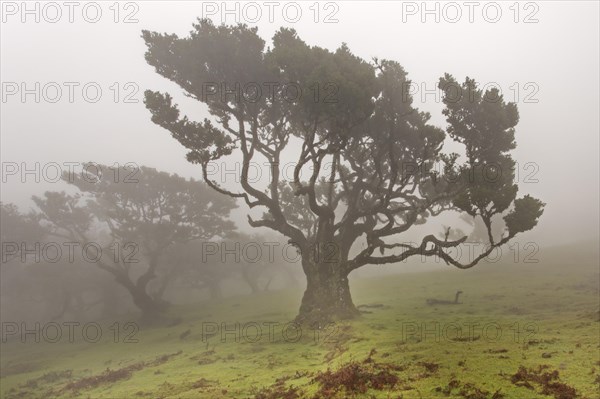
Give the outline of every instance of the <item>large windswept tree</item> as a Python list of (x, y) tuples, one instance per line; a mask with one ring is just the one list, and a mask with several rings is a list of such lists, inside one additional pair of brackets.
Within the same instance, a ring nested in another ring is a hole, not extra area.
[[(446, 131), (429, 124), (430, 115), (413, 108), (406, 71), (395, 61), (383, 60), (365, 61), (351, 53), (345, 44), (333, 52), (304, 43), (292, 29), (281, 29), (274, 35), (272, 46), (267, 50), (255, 27), (216, 25), (200, 19), (188, 37), (144, 31), (143, 36), (147, 46), (146, 60), (162, 76), (178, 84), (186, 95), (205, 104), (213, 118), (197, 123), (182, 115), (170, 95), (147, 90), (144, 100), (154, 122), (166, 129), (188, 150), (187, 159), (202, 166), (204, 180), (211, 188), (235, 198), (242, 198), (249, 207), (266, 210), (260, 219), (247, 218), (251, 226), (270, 228), (288, 237), (301, 253), (307, 286), (300, 308), (298, 321), (318, 321), (356, 315), (348, 285), (348, 274), (363, 265), (394, 263), (415, 255), (438, 256), (451, 266), (470, 268), (519, 233), (533, 228), (542, 214), (543, 203), (529, 196), (518, 199), (510, 151), (515, 148), (514, 129), (519, 120), (516, 104), (506, 103), (496, 90), (482, 92), (471, 78), (460, 84), (449, 74), (440, 79), (448, 125)], [(427, 235), (417, 244), (402, 243), (401, 233), (446, 210), (462, 211), (482, 220), (489, 232), (489, 248), (478, 257), (464, 264), (450, 255), (452, 249), (466, 240)], [(233, 153), (241, 157), (240, 188), (235, 190), (210, 178), (210, 162), (229, 159)], [(297, 149), (293, 177), (286, 183), (281, 174), (282, 157), (289, 156), (290, 147)], [(268, 182), (253, 182), (250, 173), (252, 164), (269, 163)], [(441, 151), (448, 136), (465, 147), (462, 156)], [(506, 229), (503, 237), (492, 236), (492, 217), (502, 214)], [(499, 172), (491, 179), (486, 172), (491, 164)], [(361, 240), (365, 244), (359, 251), (354, 244)]]

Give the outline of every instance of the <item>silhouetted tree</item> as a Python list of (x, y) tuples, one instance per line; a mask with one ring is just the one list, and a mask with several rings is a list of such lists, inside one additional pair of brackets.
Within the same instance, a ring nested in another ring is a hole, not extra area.
[(22, 256), (21, 253), (23, 248), (32, 248), (36, 242), (42, 239), (47, 232), (44, 229), (39, 223), (39, 218), (32, 212), (25, 214), (20, 212), (17, 206), (12, 203), (0, 203), (0, 231), (1, 251), (0, 255), (1, 263), (7, 263), (14, 259)]
[(40, 226), (38, 217), (32, 213), (22, 213), (16, 205), (9, 203), (0, 203), (0, 240), (1, 244), (0, 253), (0, 316), (5, 317), (14, 317), (20, 313), (16, 309), (22, 310), (27, 307), (27, 302), (32, 302), (33, 292), (25, 289), (29, 283), (23, 279), (28, 259), (35, 255), (33, 251), (47, 232)]
[(253, 294), (266, 291), (271, 287), (271, 283), (276, 277), (280, 277), (289, 286), (295, 286), (296, 281), (292, 272), (282, 257), (282, 243), (262, 235), (256, 234), (252, 235), (236, 232), (219, 241), (205, 242), (197, 240), (173, 246), (169, 252), (170, 268), (162, 270), (162, 274), (160, 278), (160, 287), (163, 291), (169, 285), (208, 291), (211, 300), (220, 300), (223, 296), (222, 284), (227, 280), (234, 281), (241, 281), (246, 284)]
[[(155, 123), (164, 128), (189, 150), (186, 159), (201, 166), (205, 182), (212, 188), (233, 198), (243, 198), (248, 206), (266, 210), (261, 219), (247, 218), (252, 227), (267, 227), (288, 237), (301, 253), (307, 284), (297, 321), (319, 321), (359, 314), (351, 301), (348, 273), (365, 265), (399, 262), (413, 255), (438, 256), (453, 267), (469, 268), (519, 233), (533, 228), (542, 213), (543, 203), (529, 196), (518, 199), (510, 151), (515, 148), (514, 133), (518, 118), (517, 105), (505, 102), (495, 88), (484, 92), (469, 77), (461, 85), (449, 74), (440, 79), (448, 126), (446, 131), (429, 124), (430, 115), (413, 108), (406, 71), (395, 61), (375, 59), (371, 64), (352, 54), (345, 44), (333, 52), (303, 43), (294, 30), (281, 28), (274, 36), (271, 49), (257, 34), (257, 29), (244, 26), (215, 26), (208, 20), (199, 20), (187, 37), (142, 31), (147, 48), (145, 58), (157, 73), (181, 86), (185, 95), (206, 104), (213, 119), (195, 122), (182, 115), (170, 95), (146, 90), (145, 103)], [(507, 229), (503, 237), (497, 241), (489, 233), (490, 249), (466, 265), (451, 257), (448, 249), (461, 244), (467, 237), (454, 240), (427, 235), (417, 245), (400, 242), (398, 235), (446, 210), (459, 210), (481, 219), (490, 232), (492, 216), (503, 213)], [(240, 189), (223, 186), (209, 177), (209, 163), (225, 159), (234, 152), (241, 158)], [(280, 165), (284, 150), (296, 147), (298, 156), (290, 185), (282, 180)], [(252, 164), (261, 164), (266, 160), (270, 166), (267, 182), (253, 182), (249, 174)], [(458, 155), (441, 152), (447, 136), (464, 145), (464, 163)], [(489, 179), (483, 172), (490, 163), (501, 169), (501, 178)], [(354, 243), (361, 238), (367, 245), (354, 256), (350, 256)], [(308, 180), (301, 178), (308, 171)]]
[(148, 290), (149, 283), (154, 280), (160, 264), (171, 262), (164, 256), (173, 245), (201, 238), (207, 240), (224, 235), (234, 229), (233, 223), (226, 219), (235, 205), (235, 200), (216, 193), (201, 182), (190, 180), (146, 167), (141, 167), (131, 176), (131, 170), (121, 167), (109, 176), (102, 176), (102, 170), (109, 171), (109, 167), (96, 165), (92, 168), (86, 168), (87, 174), (77, 175), (65, 174), (62, 179), (79, 188), (80, 192), (74, 195), (46, 191), (44, 198), (33, 197), (43, 218), (53, 230), (53, 234), (74, 240), (85, 245), (93, 242), (93, 219), (102, 222), (110, 237), (109, 242), (103, 244), (102, 257), (96, 264), (111, 274), (131, 295), (134, 303), (143, 313), (143, 317), (149, 319), (164, 308), (163, 303)]

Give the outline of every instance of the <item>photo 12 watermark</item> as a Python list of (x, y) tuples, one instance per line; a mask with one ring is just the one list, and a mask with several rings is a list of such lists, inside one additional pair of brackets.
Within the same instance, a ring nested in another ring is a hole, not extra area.
[(141, 103), (140, 90), (139, 86), (135, 81), (103, 83), (92, 81), (64, 81), (60, 82), (54, 81), (45, 82), (39, 81), (2, 81), (1, 86), (1, 100), (3, 104), (10, 103), (19, 103), (23, 104), (40, 103), (54, 104), (59, 103), (76, 103), (95, 104), (101, 102), (111, 102), (117, 104), (136, 104)]
[(488, 343), (494, 343), (499, 342), (503, 339), (518, 343), (525, 343), (532, 339), (538, 333), (539, 329), (538, 325), (533, 322), (515, 322), (509, 325), (504, 325), (497, 322), (478, 322), (466, 321), (446, 322), (428, 321), (430, 322), (414, 321), (402, 321), (399, 326), (401, 342), (425, 342), (448, 343), (482, 341)]
[(452, 1), (445, 2), (435, 1), (401, 1), (401, 23), (415, 22), (426, 23), (442, 23), (453, 24), (461, 22), (476, 23), (482, 22), (494, 24), (504, 21), (510, 21), (514, 23), (535, 24), (539, 23), (539, 18), (540, 6), (538, 2), (523, 2), (467, 1), (460, 2)]
[(201, 329), (201, 341), (210, 344), (211, 340), (222, 343), (295, 343), (299, 342), (304, 338), (308, 338), (309, 341), (316, 344), (321, 343), (333, 343), (337, 342), (337, 335), (339, 331), (339, 326), (333, 322), (321, 324), (316, 323), (308, 326), (293, 322), (284, 323), (271, 321), (225, 322), (208, 321), (202, 322)]
[(459, 84), (450, 82), (441, 87), (437, 82), (421, 82), (411, 81), (403, 84), (402, 89), (402, 99), (406, 102), (418, 100), (423, 104), (434, 102), (435, 103), (441, 103), (444, 101), (451, 103), (456, 103), (460, 101), (464, 101), (474, 103), (479, 100), (477, 93), (480, 90), (483, 94), (481, 101), (489, 103), (498, 103), (502, 101), (526, 104), (539, 104), (540, 85), (535, 81), (517, 82), (513, 82), (507, 86), (497, 82), (478, 82), (477, 87), (473, 90), (464, 88)]
[(296, 82), (285, 82), (268, 81), (264, 82), (204, 82), (201, 86), (201, 92), (199, 97), (202, 102), (219, 102), (224, 103), (231, 102), (238, 103), (242, 102), (247, 103), (257, 103), (263, 100), (272, 102), (279, 101), (283, 101), (292, 104), (297, 102), (304, 98), (315, 103), (334, 104), (339, 102), (338, 96), (339, 86), (334, 82), (324, 82), (326, 83), (315, 82), (306, 89)]
[(253, 24), (262, 22), (295, 24), (305, 20), (321, 24), (335, 24), (339, 23), (340, 2), (326, 1), (298, 2), (292, 1), (265, 1), (261, 2), (251, 1), (246, 2), (234, 1), (202, 1), (201, 6), (201, 17), (210, 19), (219, 24), (238, 24), (242, 23)]
[(90, 24), (96, 24), (102, 21), (108, 21), (115, 23), (135, 24), (139, 23), (138, 15), (140, 10), (140, 2), (124, 1), (30, 1), (2, 1), (0, 5), (1, 9), (1, 20), (3, 24), (20, 23), (24, 24), (31, 23), (44, 23), (48, 24), (69, 23), (77, 23), (82, 22)]
[(139, 331), (139, 325), (135, 322), (115, 322), (109, 325), (103, 325), (97, 322), (88, 322), (82, 323), (77, 321), (49, 322), (42, 323), (38, 322), (32, 323), (7, 321), (1, 323), (1, 343), (13, 342), (28, 343), (73, 343), (78, 342), (93, 343), (97, 343), (101, 341), (103, 337), (107, 338), (108, 342), (119, 343), (138, 343), (139, 339), (135, 337)]
[(17, 260), (24, 264), (34, 264), (47, 263), (51, 264), (62, 263), (67, 263), (72, 264), (81, 262), (95, 264), (101, 262), (110, 262), (116, 264), (135, 264), (140, 262), (136, 256), (139, 252), (139, 244), (132, 242), (127, 242), (122, 244), (118, 242), (114, 242), (108, 245), (103, 245), (97, 242), (36, 242), (32, 243), (22, 242), (3, 241), (1, 244), (1, 262), (2, 264)]
[(92, 162), (63, 161), (61, 162), (25, 162), (5, 161), (0, 164), (1, 179), (2, 183), (38, 183), (42, 182), (49, 183), (57, 183), (63, 181), (70, 183), (78, 179), (90, 184), (105, 182), (135, 184), (139, 183), (139, 176), (140, 168), (135, 162), (128, 162), (122, 163), (116, 162), (111, 165), (107, 166)]

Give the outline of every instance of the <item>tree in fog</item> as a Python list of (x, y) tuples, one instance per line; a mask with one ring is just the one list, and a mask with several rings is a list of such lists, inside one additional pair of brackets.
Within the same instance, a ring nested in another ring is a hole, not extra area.
[(159, 279), (160, 290), (164, 290), (167, 284), (172, 284), (192, 290), (207, 291), (211, 300), (219, 300), (223, 298), (223, 284), (227, 281), (240, 281), (254, 294), (269, 290), (274, 279), (279, 278), (284, 281), (287, 285), (292, 286), (296, 283), (292, 271), (287, 266), (281, 256), (281, 248), (282, 244), (261, 235), (252, 235), (236, 232), (218, 241), (205, 242), (197, 240), (171, 247), (169, 257), (170, 267), (163, 270)]
[[(160, 279), (161, 283), (161, 289), (166, 289), (167, 284), (175, 284), (180, 287), (191, 293), (195, 290), (208, 292), (210, 299), (215, 300), (222, 300), (223, 294), (221, 285), (223, 281), (233, 276), (237, 265), (228, 258), (229, 262), (221, 262), (220, 250), (223, 240), (209, 242), (202, 242), (192, 241), (174, 246), (170, 251), (169, 257), (171, 265), (170, 269), (164, 271)], [(215, 248), (214, 254), (211, 250)]]
[(165, 256), (174, 245), (200, 239), (206, 240), (225, 235), (234, 229), (233, 223), (227, 219), (236, 202), (209, 189), (204, 183), (144, 167), (131, 169), (126, 167), (113, 168), (100, 165), (86, 165), (86, 174), (76, 175), (65, 173), (62, 179), (80, 190), (76, 195), (69, 195), (63, 192), (46, 192), (43, 198), (34, 197), (42, 218), (53, 230), (53, 234), (84, 244), (94, 243), (95, 226), (94, 221), (100, 222), (110, 238), (105, 242), (101, 252), (102, 258), (96, 263), (98, 267), (110, 273), (130, 294), (135, 305), (142, 310), (144, 317), (149, 319), (164, 308), (160, 297), (149, 291), (149, 285), (157, 276), (157, 269), (163, 264), (169, 264), (170, 260)]
[(34, 293), (27, 289), (29, 285), (27, 280), (22, 277), (26, 274), (25, 268), (27, 259), (27, 255), (44, 236), (46, 232), (39, 223), (39, 218), (33, 213), (22, 214), (17, 206), (13, 204), (0, 202), (0, 241), (1, 245), (0, 252), (0, 315), (11, 317), (19, 314), (18, 309), (24, 309), (28, 302), (34, 302)]
[[(483, 92), (472, 78), (460, 83), (447, 74), (439, 80), (448, 125), (445, 130), (429, 124), (430, 115), (413, 107), (406, 71), (396, 61), (375, 59), (371, 64), (353, 54), (345, 44), (333, 51), (303, 43), (294, 30), (282, 28), (274, 35), (271, 48), (265, 49), (265, 42), (257, 34), (257, 29), (244, 26), (215, 26), (208, 20), (199, 20), (187, 37), (146, 31), (142, 32), (147, 48), (145, 58), (157, 73), (179, 85), (185, 95), (205, 104), (213, 118), (197, 122), (181, 114), (171, 95), (147, 90), (144, 101), (155, 123), (169, 131), (189, 151), (186, 159), (201, 166), (205, 182), (216, 191), (244, 200), (249, 207), (265, 210), (262, 218), (247, 217), (252, 227), (266, 227), (285, 235), (300, 251), (307, 284), (297, 320), (303, 322), (355, 316), (359, 313), (352, 303), (347, 275), (364, 265), (395, 263), (412, 256), (439, 256), (445, 263), (463, 269), (469, 268), (519, 233), (532, 229), (543, 212), (543, 203), (527, 195), (518, 199), (510, 151), (515, 148), (514, 132), (519, 119), (516, 104), (506, 103), (495, 88)], [(402, 241), (401, 234), (435, 216), (447, 211), (464, 211), (473, 218), (480, 218), (489, 233), (487, 250), (467, 264), (449, 255), (467, 238), (451, 239), (428, 234), (415, 244)], [(238, 189), (223, 185), (210, 177), (210, 163), (218, 160), (222, 164), (232, 154), (242, 159)], [(282, 179), (280, 164), (295, 148), (297, 156), (291, 181)], [(268, 182), (254, 182), (250, 177), (251, 165), (269, 163)], [(502, 214), (506, 232), (498, 240), (492, 236), (492, 217)], [(447, 136), (463, 146), (462, 155), (442, 152)], [(492, 180), (485, 172), (490, 164), (502, 172)], [(354, 255), (353, 245), (361, 239), (366, 245)]]
[(4, 264), (22, 256), (22, 249), (26, 248), (30, 248), (44, 236), (47, 232), (39, 225), (39, 218), (33, 213), (24, 214), (20, 212), (17, 206), (13, 204), (0, 202), (0, 218), (1, 222), (0, 227), (1, 255), (1, 263)]
[[(14, 204), (0, 204), (1, 214), (2, 267), (0, 271), (0, 279), (2, 298), (2, 312), (25, 318), (35, 314), (38, 318), (57, 319), (68, 313), (78, 319), (93, 306), (104, 301), (95, 299), (94, 303), (86, 300), (85, 296), (93, 291), (89, 280), (94, 279), (98, 287), (100, 281), (79, 257), (74, 257), (70, 263), (67, 257), (59, 257), (61, 243), (55, 241), (50, 235), (50, 231), (40, 224), (40, 215), (33, 212), (22, 214)], [(47, 250), (41, 248), (52, 248)]]

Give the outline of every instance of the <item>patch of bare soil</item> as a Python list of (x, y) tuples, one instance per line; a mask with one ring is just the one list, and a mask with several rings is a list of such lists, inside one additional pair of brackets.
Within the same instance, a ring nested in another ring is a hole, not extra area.
[(254, 399), (298, 399), (302, 397), (302, 391), (298, 388), (293, 386), (287, 387), (284, 384), (282, 380), (281, 382), (277, 382), (271, 386), (263, 388), (254, 392)]
[(556, 399), (573, 399), (581, 397), (574, 388), (564, 383), (560, 382), (559, 377), (559, 370), (554, 370), (550, 371), (550, 366), (546, 365), (541, 365), (534, 369), (532, 368), (528, 369), (521, 365), (518, 370), (510, 379), (513, 384), (517, 386), (524, 387), (531, 390), (535, 390), (544, 395), (548, 395), (552, 396)]
[(504, 396), (499, 389), (493, 393), (489, 391), (479, 387), (472, 383), (464, 383), (453, 377), (445, 387), (437, 387), (435, 391), (443, 393), (445, 396), (460, 397), (467, 399), (503, 399)]
[(141, 370), (146, 367), (154, 367), (165, 363), (173, 357), (182, 353), (182, 350), (175, 353), (158, 356), (154, 360), (146, 362), (140, 362), (121, 368), (113, 370), (108, 368), (100, 374), (88, 377), (85, 377), (68, 383), (62, 390), (62, 392), (69, 391), (76, 393), (82, 390), (88, 389), (92, 389), (104, 384), (111, 384), (121, 380), (129, 379), (132, 376), (133, 372)]
[(401, 381), (395, 372), (403, 371), (405, 367), (390, 363), (381, 363), (374, 360), (373, 355), (377, 352), (373, 348), (367, 358), (360, 362), (352, 361), (346, 364), (334, 371), (328, 369), (324, 372), (318, 372), (312, 381), (319, 384), (320, 388), (315, 398), (332, 398), (342, 392), (346, 397), (353, 397), (353, 395), (366, 393), (370, 389), (379, 390), (392, 389)]
[(347, 325), (341, 325), (340, 327), (333, 331), (332, 335), (329, 339), (325, 339), (324, 342), (329, 348), (328, 352), (325, 354), (324, 358), (325, 362), (330, 362), (337, 357), (338, 357), (348, 350), (348, 344), (354, 337), (352, 331), (351, 326)]

